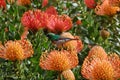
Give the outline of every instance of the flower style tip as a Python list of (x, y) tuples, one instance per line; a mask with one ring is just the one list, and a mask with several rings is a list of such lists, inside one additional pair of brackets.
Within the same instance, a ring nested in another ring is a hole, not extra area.
[(72, 21), (70, 17), (66, 15), (53, 15), (51, 16), (47, 19), (47, 23), (46, 28), (49, 32), (58, 33), (60, 33), (68, 30), (72, 28)]
[(8, 60), (12, 60), (13, 61), (18, 60), (22, 60), (27, 58), (31, 56), (32, 54), (33, 56), (33, 51), (32, 46), (29, 41), (25, 40), (18, 40), (14, 41), (7, 41), (7, 44), (6, 42), (4, 47), (3, 44), (0, 48), (0, 55), (3, 55), (1, 56), (0, 57), (5, 59)]
[(75, 57), (74, 55), (74, 58), (72, 54), (71, 56), (69, 52), (64, 50), (65, 51), (59, 51), (55, 50), (53, 51), (52, 51), (48, 54), (43, 53), (43, 54), (40, 59), (40, 64), (39, 64), (41, 68), (47, 70), (51, 70), (62, 71), (70, 69), (74, 67), (78, 64), (78, 58), (75, 58), (78, 56)]
[(46, 19), (47, 15), (45, 15), (42, 11), (37, 9), (38, 10), (30, 10), (24, 13), (21, 19), (21, 22), (23, 26), (28, 28), (29, 29), (33, 31), (37, 31), (45, 26), (46, 22)]
[(22, 6), (30, 5), (31, 3), (31, 1), (29, 0), (17, 0), (17, 5)]

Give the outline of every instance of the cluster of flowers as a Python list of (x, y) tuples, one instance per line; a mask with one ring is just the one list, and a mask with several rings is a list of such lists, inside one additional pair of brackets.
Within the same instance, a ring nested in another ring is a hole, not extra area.
[(21, 22), (23, 25), (24, 26), (30, 30), (34, 31), (38, 31), (40, 29), (45, 29), (49, 32), (58, 33), (62, 33), (60, 32), (66, 31), (70, 29), (71, 29), (72, 25), (72, 22), (70, 17), (66, 15), (58, 15), (56, 9), (52, 6), (50, 6), (50, 7), (45, 10), (47, 11), (42, 11), (38, 9), (34, 10), (30, 10), (24, 13), (21, 19)]
[(106, 53), (104, 49), (100, 46), (94, 46), (89, 52), (88, 56), (86, 57), (83, 63), (81, 71), (82, 75), (87, 79), (92, 80), (118, 80), (120, 77), (120, 58), (116, 53), (108, 54)]
[(120, 0), (97, 0), (99, 1), (93, 0), (84, 0), (85, 3), (88, 8), (92, 8), (95, 9), (95, 13), (98, 15), (106, 15), (111, 16), (109, 15), (114, 15), (118, 12), (120, 12)]

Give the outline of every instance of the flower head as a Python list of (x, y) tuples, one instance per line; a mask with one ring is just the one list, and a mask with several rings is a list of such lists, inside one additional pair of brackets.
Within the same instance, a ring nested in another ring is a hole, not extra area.
[(22, 17), (21, 19), (21, 23), (22, 23), (24, 27), (26, 27), (31, 30), (34, 31), (39, 30), (39, 29), (44, 27), (46, 24), (46, 19), (47, 15), (40, 10), (30, 10), (26, 12), (25, 12)]
[(85, 5), (89, 8), (91, 8), (91, 9), (96, 7), (96, 3), (95, 0), (84, 0)]
[(14, 61), (15, 60), (21, 60), (25, 59), (29, 57), (33, 54), (33, 51), (32, 46), (29, 41), (25, 40), (17, 40), (15, 41), (7, 41), (7, 43), (5, 43), (5, 46), (1, 46), (0, 49), (1, 47), (0, 52), (0, 57), (5, 59)]
[(5, 0), (0, 0), (0, 8), (4, 8), (5, 9), (6, 8), (6, 4)]
[(71, 29), (72, 25), (72, 22), (70, 17), (66, 15), (51, 15), (47, 20), (47, 22), (46, 29), (51, 32), (56, 33), (60, 33), (68, 30)]
[(31, 3), (31, 1), (29, 0), (17, 0), (17, 5), (23, 6), (28, 5), (32, 4)]
[(98, 4), (95, 9), (95, 13), (98, 15), (108, 15), (108, 16), (116, 14), (119, 10), (120, 12), (120, 8), (116, 6), (113, 6), (109, 4), (109, 0), (104, 0), (102, 4), (100, 5)]
[(43, 54), (40, 59), (40, 64), (39, 64), (41, 68), (45, 69), (46, 70), (51, 70), (62, 71), (70, 69), (75, 67), (76, 65), (77, 67), (78, 61), (77, 55), (73, 55), (73, 53), (71, 56), (70, 52), (64, 50), (62, 51), (53, 50), (55, 51), (51, 51), (49, 54), (43, 53)]

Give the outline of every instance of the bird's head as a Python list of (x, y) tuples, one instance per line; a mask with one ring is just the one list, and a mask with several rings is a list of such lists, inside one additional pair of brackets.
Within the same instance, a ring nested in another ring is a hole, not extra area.
[(60, 37), (59, 35), (52, 33), (48, 33), (46, 36), (52, 41), (58, 40)]

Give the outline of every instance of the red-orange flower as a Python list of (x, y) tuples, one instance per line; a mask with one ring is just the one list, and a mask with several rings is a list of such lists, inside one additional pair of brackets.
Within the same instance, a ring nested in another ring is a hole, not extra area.
[(110, 5), (109, 0), (104, 0), (102, 4), (100, 5), (98, 4), (95, 9), (95, 13), (98, 15), (108, 15), (108, 16), (116, 14), (119, 10), (120, 12), (120, 8), (119, 7)]
[(48, 0), (42, 0), (42, 7), (44, 7), (48, 4)]
[(28, 5), (32, 4), (31, 3), (31, 1), (29, 0), (17, 0), (17, 5), (23, 6)]
[(72, 25), (72, 22), (70, 17), (66, 15), (51, 15), (47, 20), (47, 24), (46, 29), (51, 32), (56, 33), (60, 33), (68, 30), (71, 29)]
[(6, 4), (5, 0), (0, 0), (0, 8), (4, 8), (5, 9), (6, 8)]
[(22, 23), (24, 27), (26, 27), (31, 30), (34, 31), (39, 30), (39, 29), (44, 27), (46, 24), (46, 19), (47, 15), (40, 10), (36, 9), (38, 10), (30, 10), (24, 13), (21, 19), (21, 23)]
[(64, 44), (57, 46), (60, 48), (66, 48), (67, 50), (79, 52), (83, 49), (83, 45), (81, 40), (80, 40), (78, 36), (74, 36), (70, 33), (69, 32), (65, 32), (63, 33), (59, 36), (67, 38), (75, 39), (77, 40), (73, 40), (63, 43)]
[(5, 43), (4, 47), (2, 44), (0, 47), (0, 58), (4, 58), (5, 59), (14, 61), (15, 60), (22, 60), (27, 58), (33, 55), (33, 51), (31, 43), (27, 40), (18, 40), (14, 41), (7, 41), (7, 43)]
[(95, 0), (84, 0), (85, 5), (89, 8), (91, 8), (91, 9), (96, 7), (96, 3)]
[(59, 51), (55, 50), (53, 52), (52, 50), (49, 54), (47, 53), (43, 53), (43, 54), (40, 59), (40, 64), (39, 64), (42, 69), (49, 70), (63, 71), (66, 70), (76, 67), (78, 63), (78, 59), (77, 55), (76, 55), (64, 50), (63, 51)]

